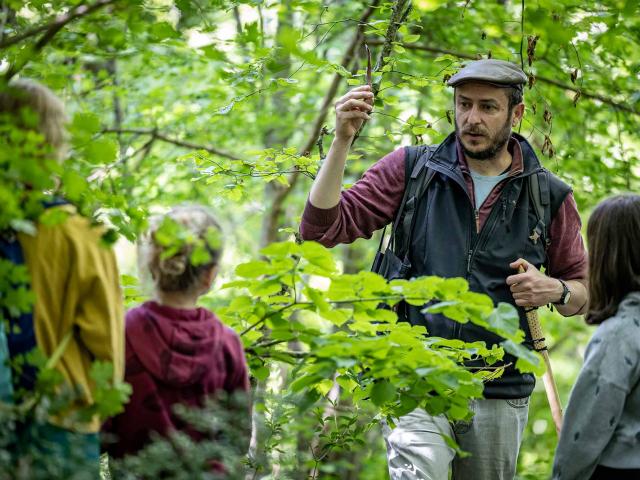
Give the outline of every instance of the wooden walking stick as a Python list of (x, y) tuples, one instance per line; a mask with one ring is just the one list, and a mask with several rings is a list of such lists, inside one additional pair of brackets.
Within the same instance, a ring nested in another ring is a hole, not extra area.
[[(538, 316), (537, 307), (525, 309), (527, 320), (532, 337), (534, 350), (538, 352), (542, 355), (546, 366), (546, 370), (543, 376), (543, 381), (553, 420), (555, 424), (558, 437), (560, 434), (563, 418), (563, 414), (557, 387), (553, 375), (550, 360)], [(526, 271), (522, 265), (518, 269), (519, 273), (523, 273)]]

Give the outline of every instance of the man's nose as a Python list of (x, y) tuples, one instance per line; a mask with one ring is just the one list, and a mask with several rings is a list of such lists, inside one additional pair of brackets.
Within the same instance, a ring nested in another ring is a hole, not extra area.
[(477, 124), (481, 122), (481, 119), (480, 110), (477, 105), (473, 105), (471, 109), (468, 113), (467, 120), (468, 123), (473, 124)]

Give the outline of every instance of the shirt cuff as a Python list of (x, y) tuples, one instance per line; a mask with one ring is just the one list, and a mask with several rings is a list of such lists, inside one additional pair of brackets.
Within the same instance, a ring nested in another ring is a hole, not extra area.
[(304, 221), (314, 226), (325, 227), (332, 225), (339, 216), (339, 205), (337, 205), (328, 209), (324, 209), (316, 207), (308, 200), (307, 200), (303, 215)]

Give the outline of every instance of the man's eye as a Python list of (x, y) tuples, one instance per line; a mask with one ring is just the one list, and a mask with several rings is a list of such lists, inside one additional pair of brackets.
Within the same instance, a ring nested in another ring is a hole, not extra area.
[(483, 110), (490, 112), (495, 110), (495, 106), (493, 105), (483, 105)]

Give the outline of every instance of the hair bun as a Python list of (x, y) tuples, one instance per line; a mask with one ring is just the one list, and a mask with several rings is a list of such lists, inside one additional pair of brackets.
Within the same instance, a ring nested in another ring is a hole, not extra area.
[(166, 259), (161, 259), (158, 266), (160, 271), (163, 275), (174, 276), (178, 276), (182, 275), (185, 271), (187, 267), (188, 263), (188, 257), (184, 254), (178, 254), (174, 256)]

